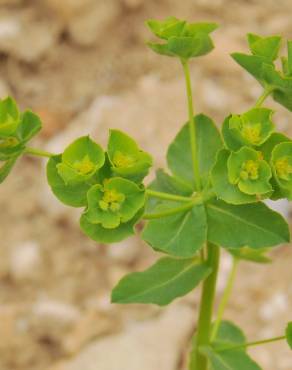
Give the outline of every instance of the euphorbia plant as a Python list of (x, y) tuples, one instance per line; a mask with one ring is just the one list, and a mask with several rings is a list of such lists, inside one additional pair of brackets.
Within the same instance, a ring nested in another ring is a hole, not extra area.
[[(257, 370), (261, 368), (247, 354), (248, 347), (285, 339), (292, 349), (292, 322), (278, 337), (248, 342), (240, 328), (229, 321), (223, 321), (224, 311), (230, 295), (238, 264), (242, 260), (258, 263), (265, 263), (271, 261), (266, 254), (273, 247), (290, 241), (288, 225), (282, 216), (271, 209), (264, 203), (265, 199), (292, 199), (292, 140), (276, 131), (272, 110), (262, 105), (269, 96), (292, 112), (292, 42), (288, 41), (288, 57), (282, 57), (282, 71), (275, 66), (281, 46), (281, 38), (277, 36), (265, 37), (249, 34), (248, 39), (251, 54), (236, 53), (231, 56), (244, 68), (257, 79), (263, 88), (263, 93), (252, 107), (246, 112), (230, 114), (224, 121), (220, 132), (210, 117), (202, 114), (194, 115), (189, 63), (191, 59), (207, 54), (214, 48), (210, 35), (218, 26), (212, 23), (189, 23), (172, 17), (162, 21), (151, 20), (147, 22), (150, 29), (161, 41), (148, 44), (156, 53), (176, 58), (181, 62), (185, 78), (188, 107), (188, 119), (170, 145), (167, 152), (168, 170), (159, 169), (154, 180), (147, 187), (143, 182), (152, 165), (152, 159), (129, 135), (117, 130), (111, 130), (107, 148), (103, 148), (87, 136), (78, 138), (60, 154), (53, 154), (29, 147), (28, 142), (38, 131), (41, 125), (38, 117), (31, 112), (20, 113), (14, 101), (10, 98), (0, 101), (0, 182), (5, 179), (19, 156), (26, 154), (48, 157), (47, 174), (48, 182), (55, 196), (67, 206), (83, 208), (80, 221), (81, 230), (93, 240), (103, 243), (118, 242), (133, 234), (137, 223), (145, 219), (141, 236), (154, 250), (166, 255), (145, 271), (129, 274), (121, 280), (112, 292), (112, 302), (117, 303), (137, 303), (166, 305), (202, 284), (202, 293), (197, 328), (193, 338), (189, 364), (189, 370)], [(214, 302), (221, 247), (230, 253), (233, 260), (233, 266), (216, 315), (214, 315)]]

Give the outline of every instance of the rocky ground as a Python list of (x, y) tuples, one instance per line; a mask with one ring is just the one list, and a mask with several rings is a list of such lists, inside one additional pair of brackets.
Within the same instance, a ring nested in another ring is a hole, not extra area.
[[(164, 155), (168, 144), (186, 118), (185, 94), (180, 66), (174, 61), (155, 55), (143, 44), (149, 35), (143, 23), (146, 18), (174, 15), (192, 20), (212, 20), (222, 24), (215, 36), (216, 49), (208, 56), (192, 64), (197, 109), (211, 115), (219, 124), (228, 113), (246, 110), (260, 93), (260, 88), (227, 56), (230, 51), (246, 50), (244, 36), (246, 32), (265, 33), (279, 33), (292, 38), (291, 10), (292, 4), (289, 0), (267, 1), (200, 0), (179, 2), (174, 0), (110, 0), (106, 1), (82, 0), (0, 0), (0, 95), (13, 94), (23, 107), (30, 107), (42, 117), (44, 129), (33, 144), (57, 152), (78, 135), (89, 133), (104, 144), (110, 127), (124, 130), (133, 135), (143, 147), (154, 155), (156, 167), (164, 165)], [(1, 249), (0, 258), (0, 370), (153, 370), (184, 370), (189, 338), (195, 327), (198, 299), (198, 293), (185, 297), (166, 309), (136, 305), (122, 307), (109, 304), (110, 290), (125, 273), (145, 268), (157, 257), (136, 237), (113, 246), (97, 245), (82, 235), (78, 227), (78, 213), (59, 204), (50, 193), (44, 178), (45, 163), (38, 159), (26, 157), (19, 161), (13, 173), (1, 187), (0, 200)], [(251, 340), (281, 334), (285, 323), (291, 319), (292, 290), (290, 285), (292, 256), (289, 246), (284, 246), (273, 252), (274, 264), (263, 266), (242, 263), (227, 316), (243, 326)], [(266, 370), (291, 370), (292, 358), (286, 344), (266, 345), (253, 354)], [(284, 131), (289, 131), (289, 114), (278, 107), (277, 122)], [(230, 266), (229, 258), (224, 255), (219, 284), (221, 291)], [(280, 210), (289, 213), (285, 203)]]

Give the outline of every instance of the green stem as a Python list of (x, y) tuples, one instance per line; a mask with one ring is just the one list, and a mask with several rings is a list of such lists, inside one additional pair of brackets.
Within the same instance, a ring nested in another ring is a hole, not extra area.
[(237, 270), (238, 263), (238, 259), (234, 258), (233, 257), (233, 262), (232, 266), (227, 282), (221, 301), (219, 305), (217, 316), (217, 318), (214, 324), (211, 337), (211, 341), (214, 341), (218, 332), (225, 310), (226, 307), (230, 297), (234, 283)]
[(266, 87), (261, 95), (256, 102), (254, 106), (256, 108), (257, 108), (261, 107), (264, 102), (271, 93), (272, 93), (273, 89), (274, 88), (268, 87)]
[(210, 338), (212, 322), (212, 318), (215, 295), (216, 290), (216, 286), (218, 271), (220, 256), (220, 248), (214, 244), (208, 243), (207, 246), (207, 264), (212, 268), (212, 272), (204, 282), (203, 284), (199, 317), (195, 351), (193, 352), (195, 367), (195, 369), (202, 370), (207, 370), (208, 362), (206, 357), (202, 355), (199, 351), (199, 347), (207, 345), (210, 343)]
[(182, 212), (186, 211), (190, 209), (194, 206), (194, 202), (189, 202), (191, 203), (187, 203), (179, 207), (173, 208), (163, 211), (156, 213), (143, 214), (143, 219), (148, 219), (146, 220), (161, 218), (169, 216)]
[(241, 345), (227, 347), (220, 349), (215, 350), (218, 352), (221, 352), (229, 350), (234, 350), (251, 347), (255, 346), (262, 345), (278, 341), (285, 340), (286, 338), (286, 336), (280, 336), (271, 338), (268, 339), (262, 340), (246, 343), (241, 344)]
[(38, 156), (42, 157), (46, 157), (50, 158), (50, 157), (54, 156), (54, 154), (49, 152), (34, 148), (28, 147), (25, 150), (25, 154), (30, 155)]
[(194, 112), (192, 92), (190, 74), (188, 62), (182, 59), (182, 63), (184, 71), (186, 85), (188, 105), (189, 125), (189, 130), (191, 146), (191, 150), (194, 176), (196, 187), (199, 192), (201, 189), (199, 166), (197, 155), (196, 128), (196, 124), (194, 118)]
[(146, 194), (149, 196), (156, 198), (173, 201), (190, 202), (192, 198), (188, 197), (175, 195), (173, 194), (156, 191), (150, 189), (146, 189)]

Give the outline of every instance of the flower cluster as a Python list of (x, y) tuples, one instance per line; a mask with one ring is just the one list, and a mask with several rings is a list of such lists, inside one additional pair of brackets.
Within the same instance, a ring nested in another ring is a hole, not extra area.
[(88, 136), (79, 138), (67, 147), (61, 155), (55, 156), (49, 159), (47, 170), (48, 181), (54, 193), (63, 203), (75, 207), (85, 207), (80, 223), (84, 233), (94, 240), (101, 242), (116, 242), (132, 234), (134, 226), (141, 216), (145, 202), (145, 190), (142, 182), (152, 164), (152, 159), (150, 155), (139, 148), (135, 141), (123, 132), (111, 129), (106, 152)]
[(236, 204), (241, 204), (255, 202), (270, 197), (273, 199), (278, 199), (284, 196), (289, 198), (290, 187), (292, 188), (292, 144), (286, 136), (279, 133), (274, 132), (275, 126), (272, 120), (273, 111), (266, 108), (255, 108), (241, 115), (231, 115), (223, 122), (222, 131), (225, 147), (222, 151), (218, 153), (217, 161), (212, 171), (212, 180), (215, 192), (218, 197), (229, 203)]
[(41, 121), (35, 114), (30, 111), (20, 112), (15, 102), (12, 98), (8, 97), (0, 101), (0, 183), (3, 182), (11, 170), (18, 157), (25, 151), (28, 141), (35, 135), (36, 135), (41, 128)]
[(174, 17), (168, 17), (164, 21), (150, 20), (146, 22), (152, 32), (159, 38), (165, 41), (165, 43), (155, 43), (149, 42), (148, 45), (154, 51), (159, 54), (175, 57), (178, 57), (183, 60), (187, 60), (191, 58), (204, 55), (210, 52), (214, 48), (213, 43), (209, 35), (212, 32), (218, 28), (217, 24), (213, 23), (187, 23), (186, 21), (180, 20)]

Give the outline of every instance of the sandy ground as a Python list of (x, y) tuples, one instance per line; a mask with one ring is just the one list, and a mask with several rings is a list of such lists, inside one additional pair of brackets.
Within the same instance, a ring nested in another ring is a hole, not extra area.
[[(135, 136), (141, 145), (156, 157), (155, 167), (163, 166), (166, 147), (186, 118), (185, 94), (180, 66), (175, 61), (160, 57), (148, 50), (144, 42), (150, 36), (143, 23), (146, 18), (174, 15), (192, 20), (211, 20), (222, 24), (215, 36), (216, 49), (208, 56), (192, 64), (197, 110), (206, 112), (219, 124), (228, 113), (246, 110), (260, 93), (260, 88), (230, 59), (228, 52), (246, 50), (245, 33), (279, 34), (292, 39), (291, 0), (272, 1), (190, 0), (181, 1), (169, 0), (115, 0), (104, 2), (89, 0), (0, 0), (0, 95), (12, 94), (23, 107), (30, 107), (42, 116), (44, 129), (33, 144), (59, 151), (78, 134), (89, 133), (104, 144), (110, 127), (120, 128)], [(184, 370), (188, 340), (194, 328), (198, 301), (198, 292), (183, 299), (167, 310), (143, 306), (114, 306), (109, 303), (110, 290), (125, 273), (145, 268), (158, 257), (137, 237), (113, 246), (98, 245), (82, 235), (78, 227), (78, 212), (57, 204), (45, 183), (45, 164), (42, 160), (26, 157), (19, 161), (13, 173), (0, 188), (0, 223), (1, 227), (0, 274), (0, 370), (118, 370)], [(243, 326), (251, 340), (281, 334), (287, 321), (291, 320), (292, 291), (290, 287), (292, 254), (288, 245), (273, 251), (274, 263), (265, 267), (242, 263), (227, 316)], [(292, 356), (284, 342), (251, 351), (265, 370), (292, 370)], [(278, 109), (277, 122), (282, 130), (289, 131), (290, 114), (272, 103)], [(219, 286), (221, 290), (229, 268), (229, 259), (224, 255)], [(116, 362), (110, 361), (114, 346)], [(137, 361), (129, 349), (136, 353)], [(285, 204), (282, 209), (289, 212)]]

